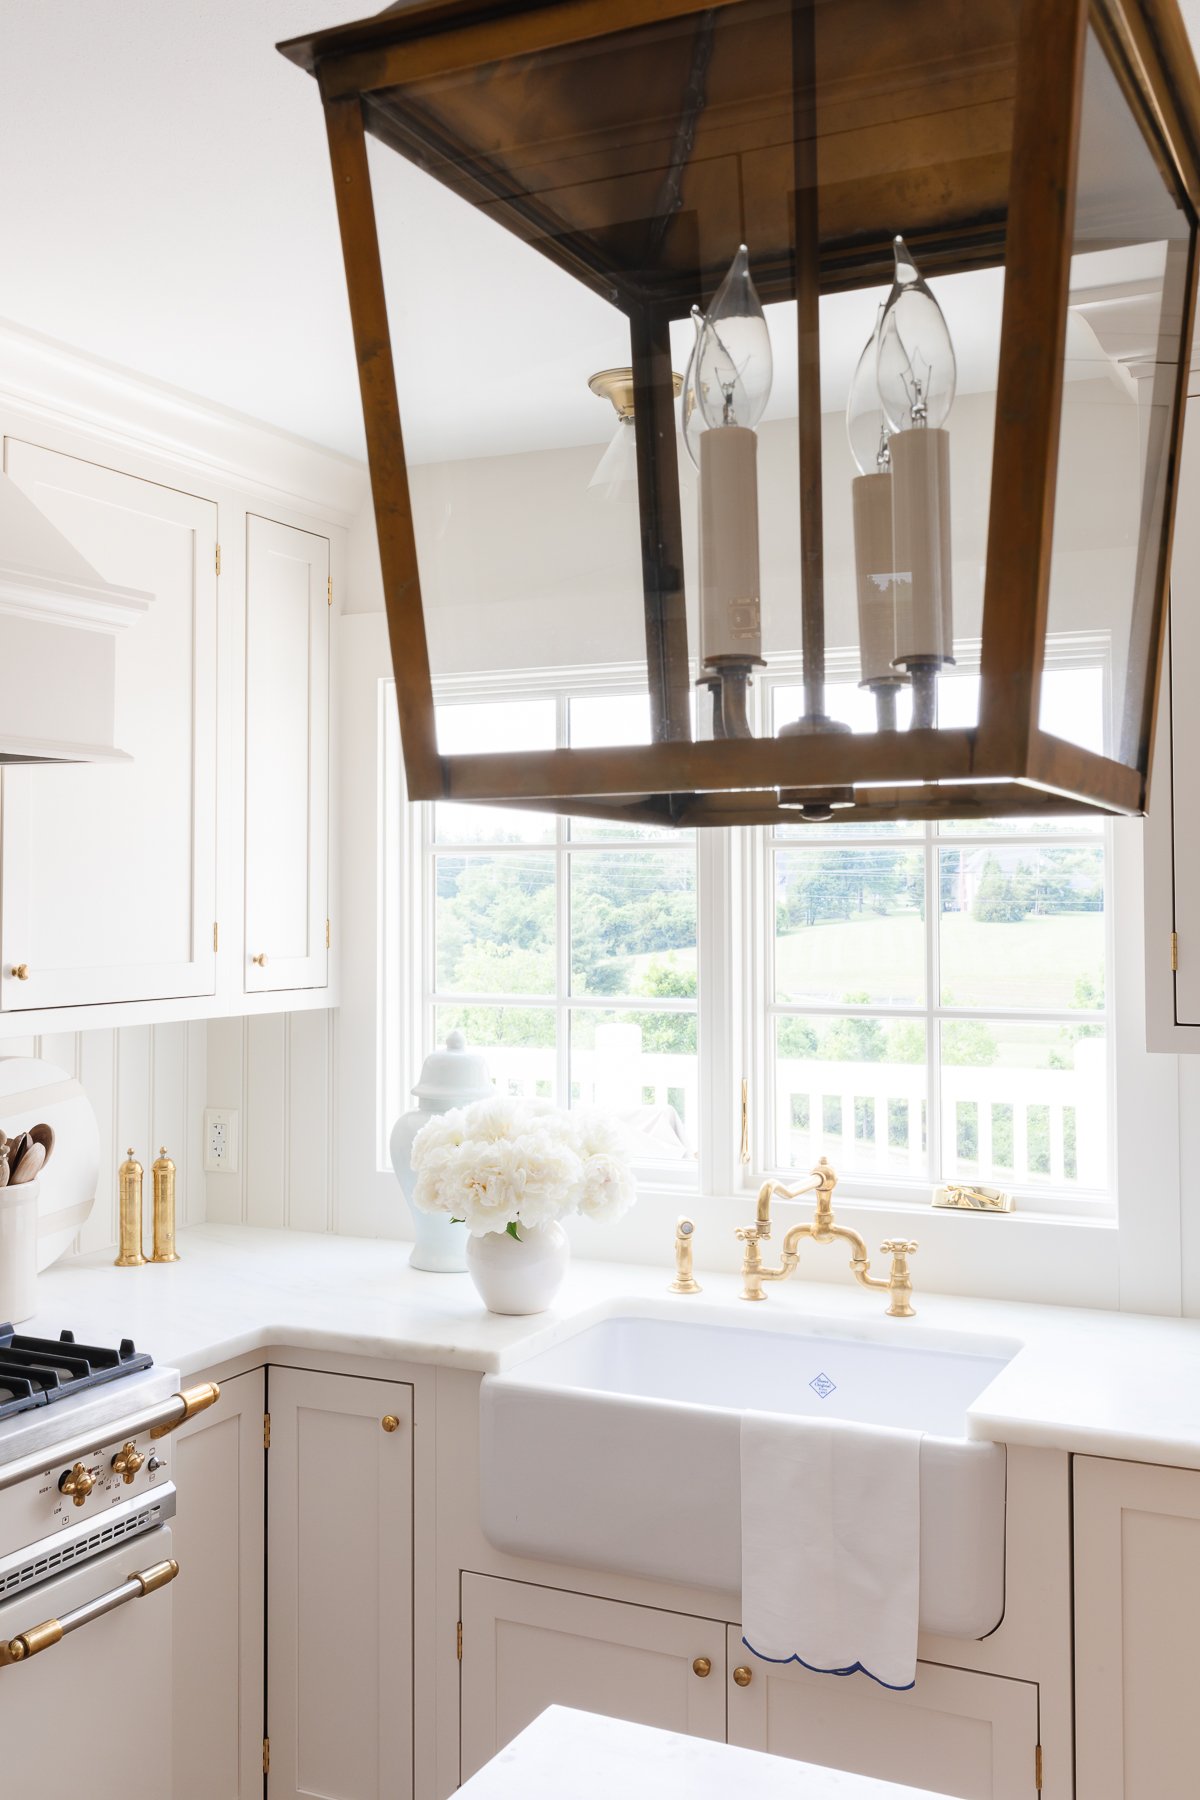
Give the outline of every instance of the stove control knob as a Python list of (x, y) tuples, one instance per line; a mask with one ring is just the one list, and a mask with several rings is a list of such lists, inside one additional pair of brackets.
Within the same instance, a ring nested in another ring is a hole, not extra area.
[(152, 1453), (148, 1460), (146, 1465), (150, 1474), (155, 1474), (165, 1466), (162, 1460), (157, 1455)]
[(114, 1473), (119, 1474), (126, 1485), (131, 1485), (146, 1459), (137, 1449), (134, 1442), (128, 1440), (119, 1452), (112, 1458), (111, 1467)]
[(58, 1483), (60, 1492), (71, 1497), (76, 1507), (82, 1507), (94, 1486), (94, 1477), (82, 1463), (76, 1462), (72, 1469), (64, 1472)]

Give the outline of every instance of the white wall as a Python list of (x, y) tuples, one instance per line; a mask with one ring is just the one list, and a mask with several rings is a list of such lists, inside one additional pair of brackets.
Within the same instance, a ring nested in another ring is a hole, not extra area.
[(150, 1164), (164, 1145), (176, 1163), (177, 1222), (180, 1226), (202, 1222), (206, 1215), (206, 1192), (202, 1161), (202, 1125), (206, 1080), (206, 1022), (192, 1022), (0, 1039), (0, 1056), (40, 1056), (80, 1080), (96, 1112), (100, 1137), (100, 1170), (95, 1209), (73, 1247), (80, 1252), (115, 1252), (117, 1241), (117, 1170), (131, 1145), (147, 1172), (148, 1193)]

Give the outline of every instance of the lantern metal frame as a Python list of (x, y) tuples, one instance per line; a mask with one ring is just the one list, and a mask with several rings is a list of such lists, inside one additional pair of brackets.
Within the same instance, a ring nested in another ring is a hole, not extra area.
[[(857, 821), (1145, 811), (1164, 638), (1170, 553), (1196, 284), (1196, 221), (1200, 206), (1200, 83), (1176, 0), (1016, 0), (1016, 76), (1007, 207), (942, 230), (905, 229), (929, 274), (1003, 261), (1005, 277), (984, 597), (978, 724), (973, 728), (693, 741), (669, 325), (701, 294), (622, 283), (585, 240), (561, 235), (536, 247), (617, 302), (630, 318), (652, 743), (634, 747), (441, 755), (383, 275), (366, 149), (368, 130), (418, 161), (429, 152), (428, 137), (376, 104), (385, 90), (563, 50), (646, 26), (724, 14), (740, 0), (525, 0), (405, 0), (376, 17), (291, 40), (278, 48), (317, 78), (324, 108), (358, 365), (406, 777), (411, 799), (485, 803), (671, 826), (778, 824), (802, 816), (779, 800), (853, 786)], [(1140, 692), (1126, 695), (1121, 761), (1050, 735), (1038, 723), (1045, 646), (1085, 44), (1091, 25), (1160, 169), (1173, 183), (1191, 229), (1177, 306), (1183, 325), (1177, 366), (1170, 369), (1172, 424), (1162, 471), (1161, 530), (1139, 567), (1132, 626), (1134, 654), (1145, 663)], [(823, 252), (817, 232), (814, 103), (800, 78), (816, 0), (796, 0), (795, 244), (813, 246), (786, 268), (754, 272), (765, 300), (795, 296), (798, 310), (802, 646), (807, 715), (825, 713), (818, 294), (887, 280), (891, 266), (888, 235)], [(528, 236), (537, 229), (536, 197), (488, 183), (480, 162), (459, 164), (458, 190)]]

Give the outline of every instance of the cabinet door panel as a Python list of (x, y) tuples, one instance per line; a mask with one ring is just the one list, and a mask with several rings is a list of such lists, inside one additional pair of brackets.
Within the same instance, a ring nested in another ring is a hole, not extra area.
[[(303, 1796), (305, 1800), (409, 1800), (412, 1792), (412, 1389), (404, 1384), (271, 1367), (268, 1390), (272, 1442), (268, 1458), (268, 1733), (271, 1743), (270, 1789), (273, 1800)], [(388, 1414), (400, 1422), (393, 1432), (380, 1427)]]
[[(210, 501), (11, 438), (5, 441), (5, 470), (107, 580), (153, 593), (150, 611), (116, 639), (116, 742), (133, 760), (123, 764), (9, 768), (4, 771), (0, 1010), (4, 1011), (212, 994), (215, 988), (216, 612), (216, 505)], [(29, 966), (28, 979), (17, 982), (6, 971), (20, 962)]]
[(1200, 1473), (1080, 1457), (1074, 1459), (1077, 1792), (1089, 1800), (1193, 1800), (1196, 1793), (1195, 1714), (1200, 1680)]
[(260, 1800), (262, 1787), (264, 1612), (264, 1378), (261, 1369), (223, 1382), (219, 1403), (170, 1435), (165, 1451), (180, 1492), (174, 1532), (180, 1571), (174, 1590), (174, 1783), (170, 1800)]
[(324, 986), (327, 982), (329, 679), (329, 541), (325, 538), (252, 515), (247, 518), (245, 852), (246, 992)]
[[(724, 1673), (724, 1626), (713, 1621), (490, 1577), (465, 1574), (462, 1579), (462, 1780), (466, 1779), (552, 1703), (721, 1741), (725, 1734)], [(703, 1656), (712, 1664), (707, 1678), (696, 1675), (692, 1662)]]
[[(914, 1688), (895, 1693), (860, 1675), (843, 1678), (813, 1673), (796, 1665), (771, 1666), (753, 1657), (742, 1644), (739, 1626), (729, 1627), (729, 1742), (967, 1800), (1036, 1800), (1036, 1761), (1038, 1737), (1038, 1692), (1036, 1684), (920, 1663)], [(750, 1685), (740, 1688), (731, 1678), (738, 1665), (751, 1669)]]

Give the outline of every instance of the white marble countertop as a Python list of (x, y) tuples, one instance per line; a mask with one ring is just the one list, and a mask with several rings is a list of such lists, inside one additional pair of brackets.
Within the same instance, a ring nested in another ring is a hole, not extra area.
[(180, 1263), (118, 1271), (107, 1257), (60, 1264), (39, 1277), (39, 1312), (21, 1328), (54, 1335), (69, 1326), (81, 1341), (110, 1341), (129, 1335), (160, 1362), (191, 1373), (273, 1345), (488, 1371), (502, 1371), (597, 1319), (631, 1313), (795, 1332), (834, 1332), (930, 1347), (955, 1334), (984, 1335), (1021, 1347), (969, 1409), (969, 1433), (985, 1439), (1200, 1468), (1200, 1322), (918, 1293), (918, 1316), (910, 1321), (885, 1318), (881, 1299), (852, 1283), (794, 1280), (771, 1290), (768, 1303), (750, 1309), (740, 1300), (735, 1276), (700, 1272), (705, 1292), (696, 1298), (671, 1295), (669, 1258), (658, 1268), (576, 1259), (553, 1310), (530, 1318), (503, 1318), (485, 1312), (467, 1275), (431, 1275), (408, 1268), (408, 1243), (223, 1225), (203, 1225), (179, 1234)]
[(939, 1800), (931, 1792), (553, 1705), (458, 1790), (465, 1800), (597, 1800), (711, 1800), (840, 1800)]

